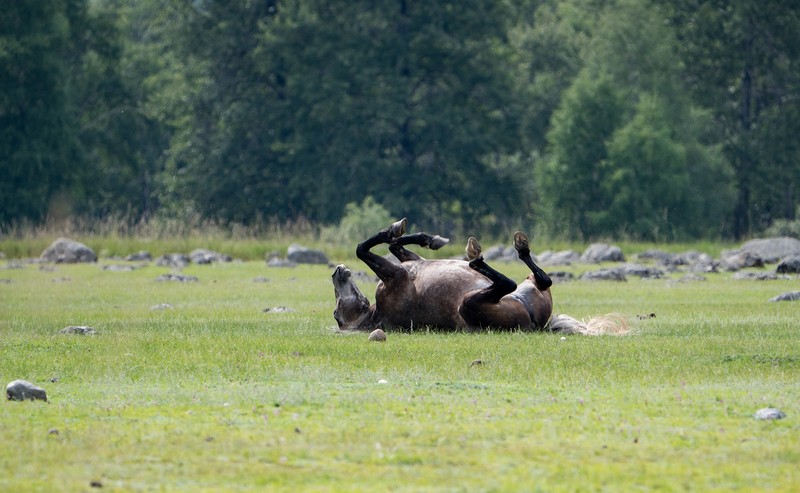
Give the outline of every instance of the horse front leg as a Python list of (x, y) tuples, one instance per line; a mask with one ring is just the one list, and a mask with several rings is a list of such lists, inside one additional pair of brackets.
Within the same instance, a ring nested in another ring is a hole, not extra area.
[(449, 239), (436, 235), (430, 235), (426, 233), (415, 233), (417, 234), (404, 235), (394, 239), (390, 244), (389, 249), (394, 256), (401, 262), (424, 260), (421, 256), (404, 248), (405, 245), (417, 245), (431, 249), (436, 250), (444, 246), (449, 243)]
[(404, 234), (408, 219), (404, 218), (382, 230), (372, 237), (358, 244), (356, 251), (357, 257), (364, 262), (382, 281), (386, 282), (391, 280), (405, 272), (405, 270), (392, 262), (381, 256), (371, 252), (371, 248), (381, 244), (391, 244), (393, 240), (400, 237)]
[(520, 259), (529, 267), (533, 274), (536, 286), (539, 290), (544, 291), (548, 289), (552, 284), (552, 280), (533, 260), (530, 251), (528, 237), (522, 232), (519, 231), (514, 234), (514, 246), (518, 253)]

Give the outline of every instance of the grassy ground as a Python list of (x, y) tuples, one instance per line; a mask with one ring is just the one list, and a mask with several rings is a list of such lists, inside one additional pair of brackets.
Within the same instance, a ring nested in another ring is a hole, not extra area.
[[(189, 267), (183, 273), (199, 277), (196, 283), (155, 282), (168, 269), (150, 266), (130, 272), (104, 271), (100, 265), (58, 266), (51, 272), (36, 265), (0, 271), (0, 384), (23, 378), (46, 388), (50, 402), (4, 402), (0, 407), (0, 491), (89, 491), (100, 485), (104, 491), (799, 491), (800, 450), (800, 303), (767, 303), (771, 296), (800, 288), (798, 279), (767, 282), (733, 281), (728, 274), (709, 275), (707, 282), (680, 283), (673, 279), (611, 283), (573, 282), (554, 286), (555, 310), (578, 317), (617, 311), (635, 320), (633, 336), (596, 338), (539, 333), (390, 333), (387, 343), (368, 343), (365, 335), (332, 332), (333, 291), (328, 267), (268, 268), (261, 261)], [(783, 409), (788, 418), (773, 423), (754, 420), (753, 412), (768, 405)], [(100, 332), (93, 336), (59, 335), (58, 330), (69, 325), (90, 325)], [(499, 265), (504, 272), (522, 278), (524, 265)], [(657, 317), (636, 322), (636, 315), (651, 313)], [(262, 311), (284, 305), (293, 312)], [(163, 302), (173, 305), (167, 310), (150, 309)], [(375, 285), (361, 284), (370, 295)]]

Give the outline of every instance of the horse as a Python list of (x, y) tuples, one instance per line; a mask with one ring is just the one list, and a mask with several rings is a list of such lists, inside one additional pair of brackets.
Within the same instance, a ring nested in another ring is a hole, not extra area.
[[(412, 331), (423, 327), (454, 331), (499, 330), (546, 330), (568, 334), (598, 335), (608, 333), (624, 333), (627, 329), (623, 318), (611, 315), (596, 317), (584, 322), (565, 315), (552, 316), (553, 304), (551, 291), (552, 279), (535, 262), (531, 254), (528, 236), (519, 230), (513, 236), (513, 243), (520, 259), (532, 272), (519, 284), (487, 264), (483, 257), (479, 241), (472, 236), (467, 240), (466, 260), (442, 259), (428, 260), (405, 248), (408, 244), (436, 250), (449, 243), (447, 238), (425, 233), (405, 234), (408, 219), (403, 218), (357, 245), (356, 254), (379, 278), (374, 304), (360, 291), (353, 278), (352, 272), (343, 263), (337, 266), (332, 275), (336, 304), (333, 315), (341, 331), (401, 330)], [(390, 251), (399, 262), (394, 262), (371, 251), (373, 247), (388, 243)]]

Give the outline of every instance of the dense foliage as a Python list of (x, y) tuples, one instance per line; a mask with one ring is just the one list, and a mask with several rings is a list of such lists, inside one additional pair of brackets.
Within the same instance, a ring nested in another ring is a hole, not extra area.
[(800, 26), (800, 5), (790, 1), (615, 0), (414, 2), (407, 0), (290, 1), (140, 0), (18, 0), (0, 11), (0, 225), (39, 223), (72, 214), (88, 218), (115, 216), (132, 224), (158, 217), (185, 220), (200, 218), (218, 223), (259, 224), (266, 220), (338, 223), (351, 205), (370, 197), (393, 216), (409, 215), (418, 225), (444, 231), (462, 226), (488, 232), (523, 224), (553, 235), (576, 238), (615, 236), (651, 240), (752, 235), (779, 221), (795, 221), (800, 199), (800, 55), (796, 35)]

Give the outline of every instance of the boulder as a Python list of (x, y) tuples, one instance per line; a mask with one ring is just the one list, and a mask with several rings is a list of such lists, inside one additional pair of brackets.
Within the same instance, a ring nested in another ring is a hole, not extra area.
[(307, 248), (297, 244), (293, 244), (289, 246), (287, 254), (287, 260), (299, 264), (328, 264), (329, 262), (328, 258), (323, 252)]
[(751, 253), (762, 258), (767, 263), (776, 263), (786, 257), (800, 255), (800, 239), (789, 237), (779, 237), (777, 238), (757, 239), (751, 240), (743, 244), (739, 251)]
[(156, 260), (156, 266), (162, 266), (167, 267), (175, 269), (182, 269), (189, 265), (190, 261), (189, 257), (187, 255), (180, 253), (173, 253), (169, 254), (165, 254), (160, 257)]
[(603, 243), (593, 243), (584, 251), (580, 258), (581, 261), (587, 263), (612, 262), (621, 262), (625, 260), (623, 253), (619, 247)]
[(774, 297), (769, 300), (770, 302), (787, 301), (800, 301), (800, 291), (790, 292), (784, 293)]
[(7, 399), (16, 401), (33, 400), (42, 400), (47, 401), (47, 398), (45, 390), (25, 380), (16, 380), (9, 383), (6, 390)]
[(601, 269), (599, 270), (586, 272), (580, 276), (580, 280), (589, 281), (615, 281), (622, 282), (627, 281), (624, 273), (624, 269)]
[(775, 274), (766, 272), (739, 271), (734, 274), (733, 277), (734, 280), (755, 280), (760, 281), (775, 280), (779, 278)]
[(59, 238), (43, 251), (40, 257), (40, 261), (60, 263), (72, 263), (97, 262), (97, 256), (89, 247), (79, 242), (65, 238)]
[(86, 326), (69, 326), (59, 330), (59, 334), (66, 334), (89, 335), (93, 335), (97, 334), (97, 330), (92, 327)]
[(231, 262), (233, 257), (221, 253), (205, 249), (195, 249), (188, 255), (192, 263), (199, 264), (208, 264), (220, 262)]
[(661, 269), (640, 264), (626, 263), (621, 268), (626, 276), (637, 276), (643, 279), (661, 279), (665, 274)]
[(744, 268), (759, 267), (764, 267), (764, 259), (756, 254), (751, 252), (740, 250), (732, 251), (726, 250), (721, 253), (720, 266), (729, 271), (737, 271)]
[(564, 271), (555, 271), (553, 272), (549, 272), (548, 275), (554, 283), (560, 283), (569, 282), (575, 279), (572, 273)]
[(152, 259), (150, 252), (146, 251), (140, 251), (129, 255), (124, 258), (124, 260), (129, 261), (151, 261)]
[(537, 263), (541, 265), (553, 266), (554, 265), (570, 265), (573, 263), (580, 261), (580, 254), (571, 250), (558, 251), (560, 252), (545, 251), (538, 255), (537, 256)]
[(784, 258), (779, 264), (776, 269), (776, 273), (781, 274), (786, 274), (795, 273), (800, 274), (800, 255), (793, 255)]
[(483, 256), (486, 261), (512, 261), (519, 258), (517, 253), (514, 247), (505, 247), (502, 245), (495, 245), (483, 251)]

